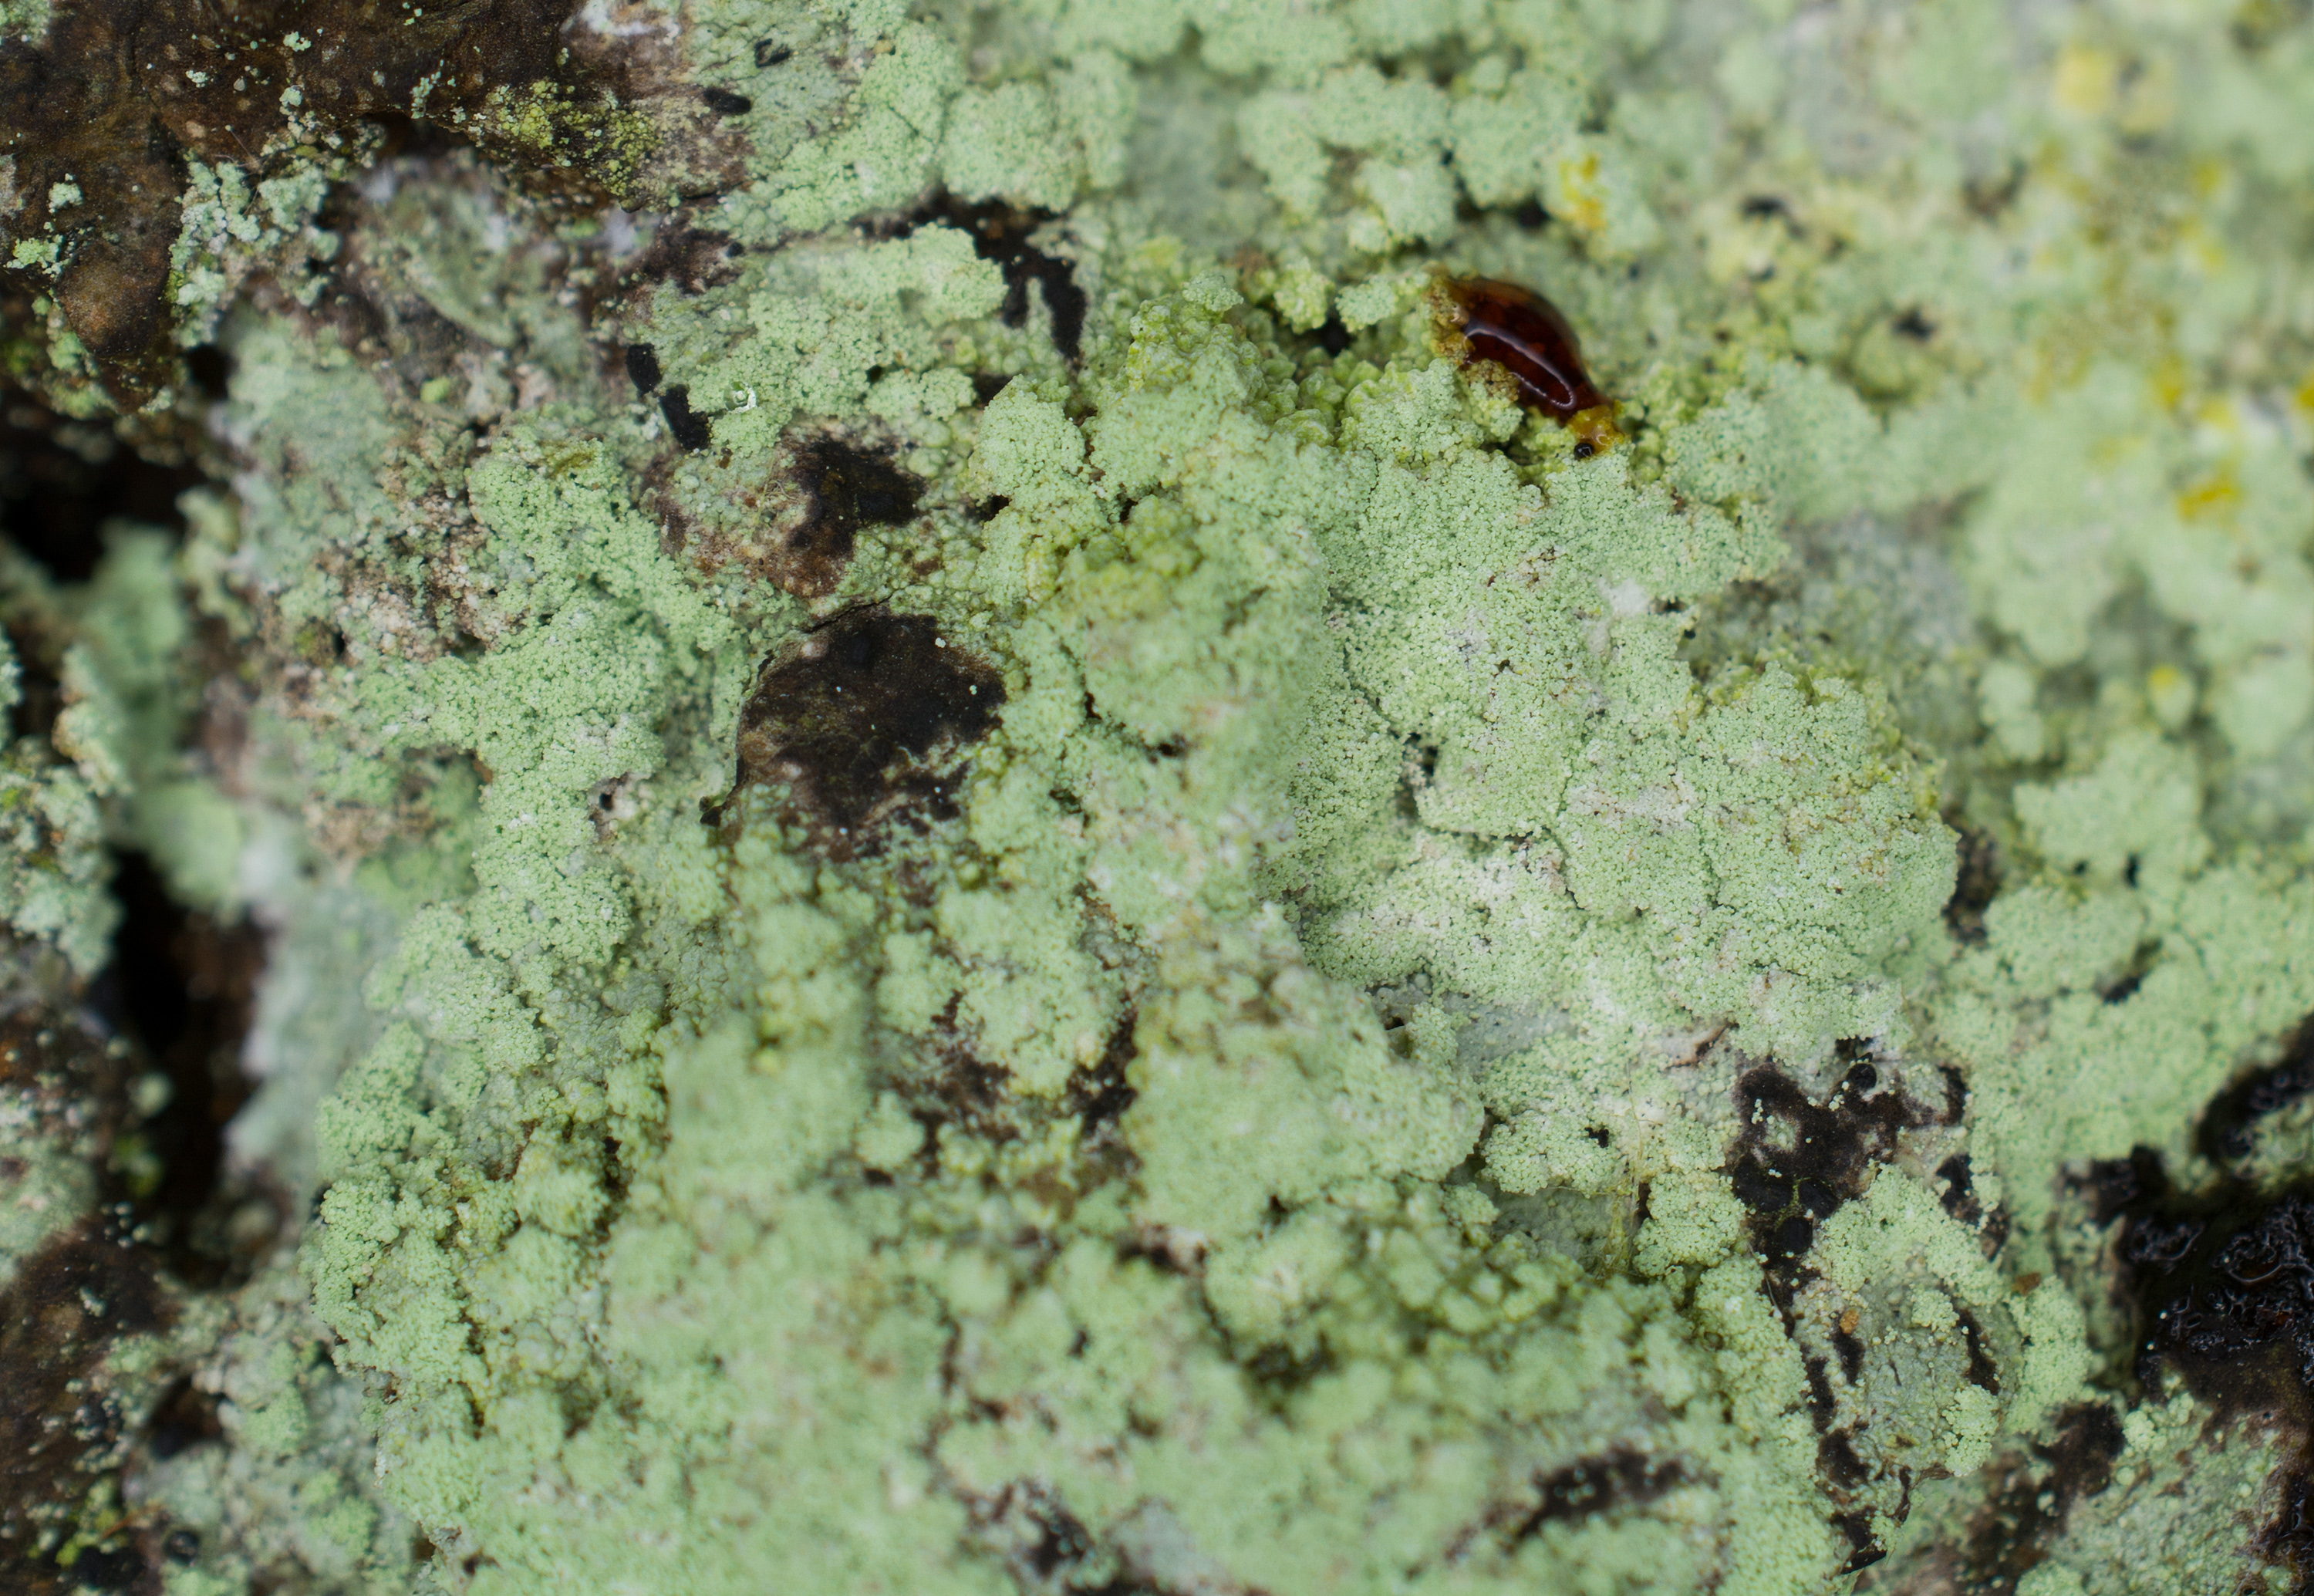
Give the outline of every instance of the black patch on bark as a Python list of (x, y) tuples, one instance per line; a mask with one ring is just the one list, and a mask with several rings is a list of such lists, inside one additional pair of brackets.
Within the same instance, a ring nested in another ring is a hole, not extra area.
[(741, 714), (737, 736), (737, 769), (733, 789), (705, 817), (720, 826), (733, 798), (751, 785), (783, 785), (790, 815), (830, 859), (850, 859), (878, 851), (884, 827), (895, 820), (923, 821), (952, 817), (962, 766), (945, 762), (955, 750), (986, 735), (1005, 696), (1002, 677), (994, 668), (942, 639), (932, 616), (895, 614), (879, 604), (843, 612), (792, 649), (764, 661)]
[(2010, 1220), (2005, 1209), (1997, 1207), (1988, 1215), (1974, 1188), (1970, 1155), (1963, 1151), (1947, 1158), (1938, 1168), (1935, 1174), (1947, 1185), (1939, 1202), (1946, 1213), (1979, 1232), (1980, 1243), (1988, 1257), (1996, 1254), (2009, 1232)]
[(111, 962), (92, 989), (91, 1002), (138, 1044), (146, 1062), (170, 1080), (170, 1100), (139, 1128), (166, 1169), (156, 1189), (135, 1196), (135, 1207), (172, 1274), (202, 1289), (239, 1283), (256, 1260), (247, 1241), (228, 1241), (225, 1222), (236, 1201), (248, 1195), (225, 1179), (225, 1128), (252, 1090), (240, 1057), (269, 951), (261, 930), (246, 922), (223, 923), (172, 900), (156, 870), (140, 852), (117, 854), (113, 892), (123, 911)]
[(1872, 1532), (1870, 1513), (1867, 1511), (1859, 1511), (1836, 1516), (1833, 1521), (1848, 1539), (1852, 1550), (1839, 1570), (1841, 1574), (1851, 1574), (1877, 1563), (1886, 1556), (1886, 1548), (1877, 1542)]
[(1940, 1198), (1940, 1205), (1947, 1214), (1973, 1227), (1982, 1217), (1982, 1206), (1974, 1191), (1971, 1159), (1969, 1154), (1963, 1152), (1952, 1155), (1938, 1167), (1937, 1175), (1947, 1183), (1947, 1189)]
[(1824, 1362), (1820, 1357), (1807, 1355), (1803, 1357), (1803, 1367), (1808, 1389), (1807, 1403), (1815, 1428), (1821, 1434), (1826, 1432), (1836, 1411), (1836, 1398), (1830, 1386)]
[[(177, 497), (205, 480), (197, 466), (155, 464), (123, 444), (114, 444), (109, 426), (70, 423), (21, 393), (0, 392), (0, 533), (60, 582), (81, 582), (92, 576), (102, 552), (102, 528), (108, 520), (120, 516), (181, 532), (183, 525)], [(84, 448), (68, 447), (65, 438), (85, 437)]]
[(700, 93), (702, 101), (709, 110), (719, 116), (729, 117), (744, 115), (753, 110), (753, 101), (747, 96), (724, 88), (710, 86), (701, 89)]
[(2292, 1033), (2278, 1063), (2235, 1082), (2211, 1103), (2195, 1129), (2195, 1144), (2219, 1165), (2219, 1179), (2203, 1191), (2185, 1192), (2174, 1187), (2156, 1154), (2141, 1147), (2126, 1160), (2092, 1165), (2085, 1177), (2100, 1221), (2121, 1221), (2115, 1244), (2121, 1301), (2131, 1309), (2138, 1350), (2134, 1376), (2147, 1389), (2157, 1389), (2164, 1369), (2173, 1371), (2224, 1420), (2245, 1416), (2277, 1432), (2283, 1459), (2275, 1468), (2282, 1505), (2251, 1544), (2260, 1554), (2286, 1564), (2301, 1584), (2314, 1581), (2314, 1532), (2307, 1514), (2314, 1477), (2314, 1182), (2261, 1191), (2231, 1167), (2248, 1149), (2248, 1131), (2258, 1118), (2286, 1107), (2303, 1095), (2311, 1016)]
[(1008, 1486), (994, 1497), (972, 1504), (976, 1530), (995, 1541), (1002, 1556), (1013, 1565), (1014, 1579), (1024, 1590), (1064, 1591), (1074, 1596), (1179, 1596), (1173, 1588), (1127, 1566), (1093, 1583), (1098, 1575), (1085, 1567), (1102, 1549), (1093, 1533), (1050, 1486), (1020, 1482)]
[(1002, 1113), (1009, 1093), (1010, 1071), (978, 1055), (967, 1036), (953, 1030), (954, 1003), (943, 1019), (943, 1036), (932, 1051), (932, 1070), (908, 1089), (913, 1115), (928, 1133), (922, 1154), (926, 1177), (938, 1172), (938, 1133), (946, 1125), (994, 1143), (1017, 1139), (1020, 1128)]
[[(1767, 1256), (1771, 1295), (1786, 1317), (1817, 1224), (1860, 1193), (1870, 1170), (1891, 1157), (1903, 1131), (1933, 1123), (1939, 1118), (1893, 1089), (1880, 1089), (1877, 1067), (1859, 1056), (1829, 1098), (1819, 1105), (1772, 1063), (1757, 1066), (1740, 1076), (1736, 1089), (1740, 1130), (1729, 1174), (1735, 1194), (1749, 1211), (1748, 1226), (1754, 1250)], [(1843, 1056), (1854, 1056), (1860, 1049), (1843, 1043)]]
[(635, 342), (627, 344), (624, 354), (624, 363), (627, 375), (640, 394), (648, 395), (658, 388), (662, 379), (662, 369), (654, 347), (649, 343)]
[(1329, 357), (1338, 357), (1349, 348), (1354, 338), (1337, 314), (1329, 314), (1327, 319), (1312, 335)]
[(1870, 1470), (1855, 1451), (1850, 1431), (1830, 1431), (1821, 1436), (1817, 1450), (1817, 1465), (1820, 1474), (1844, 1488), (1851, 1490), (1864, 1484), (1870, 1477)]
[(214, 1394), (203, 1391), (187, 1376), (174, 1382), (158, 1403), (146, 1427), (145, 1447), (153, 1458), (165, 1460), (195, 1445), (221, 1439), (224, 1431), (218, 1414), (219, 1398)]
[(2256, 1123), (2292, 1106), (2314, 1092), (2314, 1017), (2309, 1017), (2288, 1039), (2276, 1063), (2250, 1071), (2228, 1087), (2208, 1107), (2197, 1129), (2196, 1148), (2204, 1157), (2221, 1167), (2239, 1161), (2254, 1151)]
[(687, 385), (675, 384), (667, 388), (660, 397), (660, 407), (671, 436), (679, 445), (688, 452), (700, 452), (709, 447), (712, 441), (711, 419), (695, 413), (689, 403)]
[(2069, 1185), (2087, 1195), (2093, 1221), (2099, 1225), (2109, 1223), (2134, 1204), (2150, 1190), (2166, 1187), (2166, 1177), (2161, 1171), (2159, 1158), (2150, 1150), (2140, 1146), (2126, 1159), (2094, 1161), (2088, 1165), (2082, 1176), (2070, 1180)]
[(1128, 1082), (1126, 1071), (1135, 1054), (1135, 1011), (1128, 1008), (1113, 1028), (1100, 1057), (1091, 1069), (1079, 1071), (1071, 1080), (1065, 1107), (1079, 1119), (1082, 1141), (1089, 1142), (1115, 1124), (1137, 1098), (1137, 1090)]
[(1845, 1378), (1852, 1387), (1860, 1378), (1865, 1351), (1863, 1342), (1851, 1332), (1836, 1325), (1832, 1332), (1833, 1344)]
[(1965, 1306), (1956, 1304), (1956, 1312), (1968, 1352), (1967, 1377), (1972, 1383), (1987, 1391), (1998, 1395), (2000, 1389), (1997, 1368), (1985, 1348), (1982, 1328), (1972, 1310)]
[(1932, 339), (1937, 331), (1936, 324), (1927, 317), (1919, 306), (1906, 308), (1893, 322), (1893, 329), (1899, 334), (1917, 341), (1925, 342)]

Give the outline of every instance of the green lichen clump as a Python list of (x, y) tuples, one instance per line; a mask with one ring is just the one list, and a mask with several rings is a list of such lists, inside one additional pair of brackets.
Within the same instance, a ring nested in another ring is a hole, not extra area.
[[(189, 1535), (164, 1561), (170, 1596), (312, 1591), (1434, 1592), (2198, 1592), (2292, 1575), (2276, 1539), (2307, 1436), (2181, 1365), (2141, 1364), (2123, 1228), (2093, 1191), (2133, 1151), (2187, 1193), (2219, 1181), (2203, 1111), (2314, 1014), (2314, 322), (2307, 319), (2314, 26), (2291, 7), (1713, 6), (1507, 0), (1457, 5), (715, 4), (587, 20), (634, 42), (619, 93), (540, 81), (478, 103), (472, 152), (342, 154), (351, 182), (194, 163), (170, 271), (181, 339), (214, 337), (234, 368), (210, 426), (234, 491), (195, 499), (181, 541), (124, 533), (84, 589), (12, 566), (10, 632), (49, 640), (68, 707), (0, 771), (0, 915), (67, 985), (104, 961), (106, 847), (146, 851), (183, 902), (274, 930), (233, 1151), (314, 1215), (283, 1251), (149, 1350), (223, 1400), (218, 1437), (130, 1467), (125, 1500)], [(1432, 324), (1435, 269), (1530, 283), (1568, 312), (1627, 440), (1597, 455), (1458, 365)], [(669, 209), (644, 216), (524, 190), (499, 160)], [(2278, 1128), (2256, 1142), (2268, 1188), (2305, 1173)]]

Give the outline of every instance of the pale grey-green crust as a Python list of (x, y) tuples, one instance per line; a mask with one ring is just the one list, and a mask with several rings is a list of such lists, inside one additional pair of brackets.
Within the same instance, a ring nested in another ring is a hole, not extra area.
[[(720, 118), (718, 179), (663, 212), (557, 207), (468, 150), (381, 155), (364, 170), (189, 171), (178, 307), (233, 363), (209, 429), (232, 490), (197, 499), (180, 543), (124, 533), (85, 587), (15, 570), (9, 598), (69, 707), (18, 750), (0, 912), (48, 1003), (102, 962), (105, 849), (148, 852), (183, 903), (269, 928), (237, 1168), (287, 1194), (284, 1248), (119, 1366), (132, 1409), (178, 1375), (217, 1399), (216, 1436), (132, 1455), (56, 1540), (145, 1547), (169, 1596), (251, 1591), (1430, 1592), (2180, 1592), (2291, 1587), (2281, 1522), (2308, 1440), (2277, 1386), (2169, 1351), (2115, 1172), (2135, 1150), (2180, 1193), (2219, 1189), (2204, 1110), (2314, 1014), (2313, 22), (2287, 5), (1055, 4), (711, 4), (585, 13)], [(1435, 269), (1529, 284), (1568, 312), (1627, 438), (1594, 458), (1451, 357), (1429, 288)], [(2256, 1119), (2230, 1201), (2303, 1177), (2302, 1109)]]

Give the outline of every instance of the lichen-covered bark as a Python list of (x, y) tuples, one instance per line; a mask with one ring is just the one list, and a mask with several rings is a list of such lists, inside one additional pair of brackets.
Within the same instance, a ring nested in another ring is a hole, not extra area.
[(0, 437), (0, 592), (13, 724), (0, 787), (5, 1022), (36, 1039), (0, 1134), (14, 1423), (4, 1555), (27, 1588), (241, 1592), (2189, 1592), (2304, 1580), (2309, 1445), (2301, 1332), (2314, 817), (2314, 327), (2306, 313), (2314, 34), (2301, 7), (1911, 5), (819, 4), (368, 9), (0, 8), (0, 310), (15, 389)]

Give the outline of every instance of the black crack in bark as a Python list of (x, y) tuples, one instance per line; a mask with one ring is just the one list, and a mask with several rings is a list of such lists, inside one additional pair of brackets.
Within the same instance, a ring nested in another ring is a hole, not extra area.
[(1958, 865), (1954, 889), (1944, 908), (1945, 921), (1956, 939), (1972, 946), (1985, 939), (1984, 913), (2000, 893), (2002, 873), (1999, 849), (1987, 833), (1955, 824), (1958, 837)]

